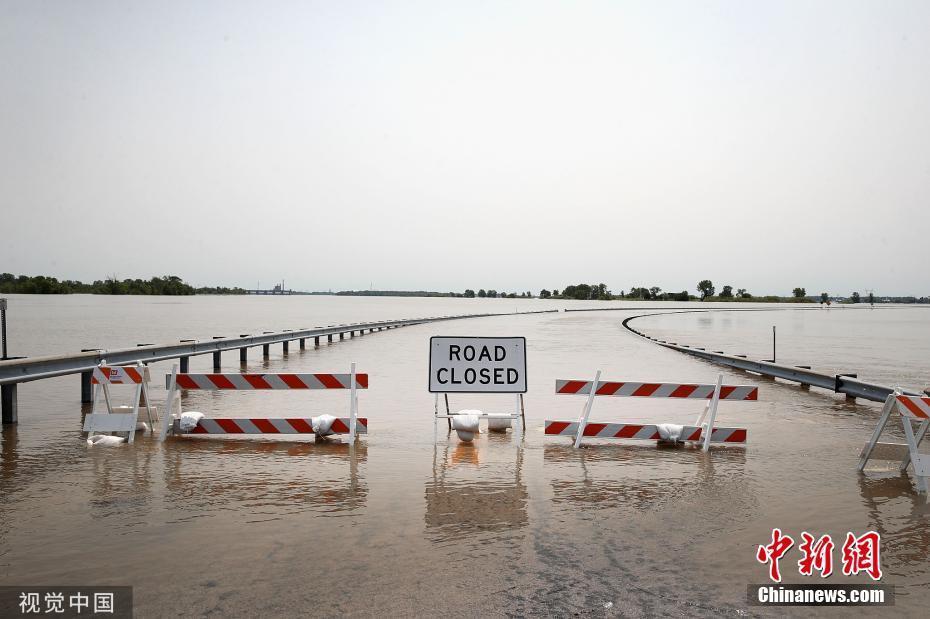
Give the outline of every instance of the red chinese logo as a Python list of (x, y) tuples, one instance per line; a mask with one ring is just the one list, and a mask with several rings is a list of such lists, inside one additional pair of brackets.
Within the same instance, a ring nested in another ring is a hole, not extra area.
[[(880, 536), (877, 532), (869, 531), (860, 536), (848, 532), (842, 548), (842, 571), (845, 576), (852, 576), (864, 572), (876, 581), (882, 578), (880, 563)], [(802, 555), (801, 559), (797, 562), (799, 573), (804, 576), (812, 576), (816, 570), (823, 579), (834, 573), (833, 554), (835, 545), (829, 533), (818, 538), (806, 531), (801, 533), (801, 542), (798, 548)], [(779, 562), (794, 545), (794, 539), (789, 535), (784, 534), (776, 527), (772, 532), (771, 543), (757, 547), (756, 559), (761, 563), (769, 565), (769, 578), (776, 583), (781, 582)]]
[(823, 536), (814, 543), (814, 537), (806, 532), (802, 532), (803, 541), (798, 548), (803, 554), (802, 559), (798, 561), (800, 575), (811, 576), (815, 568), (823, 579), (833, 573), (833, 560), (832, 556), (834, 544), (829, 534)]
[(874, 580), (880, 580), (882, 576), (880, 565), (880, 534), (871, 531), (857, 537), (852, 533), (848, 533), (842, 549), (843, 561), (843, 574), (849, 576), (864, 571)]
[(776, 528), (772, 530), (772, 542), (768, 545), (758, 547), (756, 557), (759, 562), (764, 564), (769, 562), (770, 578), (775, 582), (781, 582), (781, 577), (778, 562), (793, 545), (795, 541), (789, 536), (783, 536), (780, 529)]

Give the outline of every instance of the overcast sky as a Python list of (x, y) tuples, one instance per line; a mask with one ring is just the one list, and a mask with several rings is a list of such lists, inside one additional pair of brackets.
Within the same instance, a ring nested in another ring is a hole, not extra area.
[(478, 287), (520, 291), (602, 281), (616, 292), (637, 284), (691, 292), (703, 277), (758, 293), (789, 294), (794, 285), (841, 295), (873, 288), (879, 295), (930, 292), (930, 2), (438, 2), (101, 2), (0, 0), (0, 271), (87, 280), (177, 274), (196, 285), (269, 285), (283, 277), (288, 287), (312, 290), (361, 288), (458, 290)]

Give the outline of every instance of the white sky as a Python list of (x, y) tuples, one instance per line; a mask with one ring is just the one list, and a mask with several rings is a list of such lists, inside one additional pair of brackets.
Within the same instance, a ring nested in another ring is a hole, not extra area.
[(352, 288), (521, 291), (603, 281), (616, 292), (637, 284), (691, 292), (704, 277), (759, 293), (789, 294), (794, 286), (840, 294), (874, 288), (878, 294), (930, 293), (930, 2), (391, 2), (54, 2), (0, 0), (0, 271), (89, 280), (174, 273), (197, 285), (268, 285), (281, 278), (298, 289)]

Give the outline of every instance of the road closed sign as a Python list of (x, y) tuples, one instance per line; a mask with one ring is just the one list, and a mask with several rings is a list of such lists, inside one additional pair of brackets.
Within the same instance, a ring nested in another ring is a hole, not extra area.
[(430, 366), (429, 391), (433, 393), (523, 393), (527, 392), (525, 337), (445, 337), (433, 336), (430, 341)]

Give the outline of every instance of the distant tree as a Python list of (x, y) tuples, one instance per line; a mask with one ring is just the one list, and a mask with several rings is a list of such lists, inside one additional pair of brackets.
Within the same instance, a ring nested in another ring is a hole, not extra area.
[(697, 290), (701, 293), (701, 299), (702, 301), (706, 299), (706, 297), (714, 295), (715, 289), (713, 284), (711, 280), (706, 279), (700, 281), (697, 286)]
[(618, 295), (622, 298), (625, 298), (626, 295), (624, 290), (621, 290), (620, 295)]
[(748, 299), (752, 298), (752, 295), (745, 290), (747, 289), (739, 289), (738, 292), (738, 296), (741, 298)]
[(823, 303), (827, 303), (829, 300), (829, 294), (826, 292), (822, 292), (820, 296), (820, 302)]
[(793, 289), (793, 294), (794, 298), (798, 298), (798, 299), (806, 297), (806, 289), (802, 287), (798, 287)]
[(857, 292), (853, 292), (851, 295), (851, 301), (856, 304), (860, 302), (860, 294)]
[(651, 296), (652, 299), (657, 299), (659, 294), (660, 293), (662, 289), (660, 287), (654, 286), (649, 289)]
[(539, 294), (539, 298), (542, 299), (548, 299), (552, 296), (549, 290), (545, 289), (542, 289)]
[(526, 297), (529, 298), (533, 298), (532, 292), (530, 291), (526, 291), (525, 294)]
[(475, 291), (470, 289), (466, 289), (464, 293), (464, 297), (467, 298), (474, 298), (475, 296)]
[(689, 301), (690, 297), (689, 298), (689, 293), (686, 291), (681, 291), (683, 292), (674, 294), (674, 300), (679, 301)]
[(484, 289), (480, 289), (478, 292), (477, 296), (480, 298), (483, 298), (487, 297), (487, 294), (485, 290)]
[(496, 290), (491, 289), (487, 291), (487, 297), (490, 298), (497, 298), (498, 294)]
[(736, 293), (738, 297), (743, 297), (746, 293), (746, 289), (744, 288), (738, 288)]
[(870, 305), (874, 304), (874, 294), (871, 292), (869, 292), (869, 301)]
[(720, 293), (720, 298), (733, 298), (733, 293), (732, 286), (728, 285), (724, 285)]

